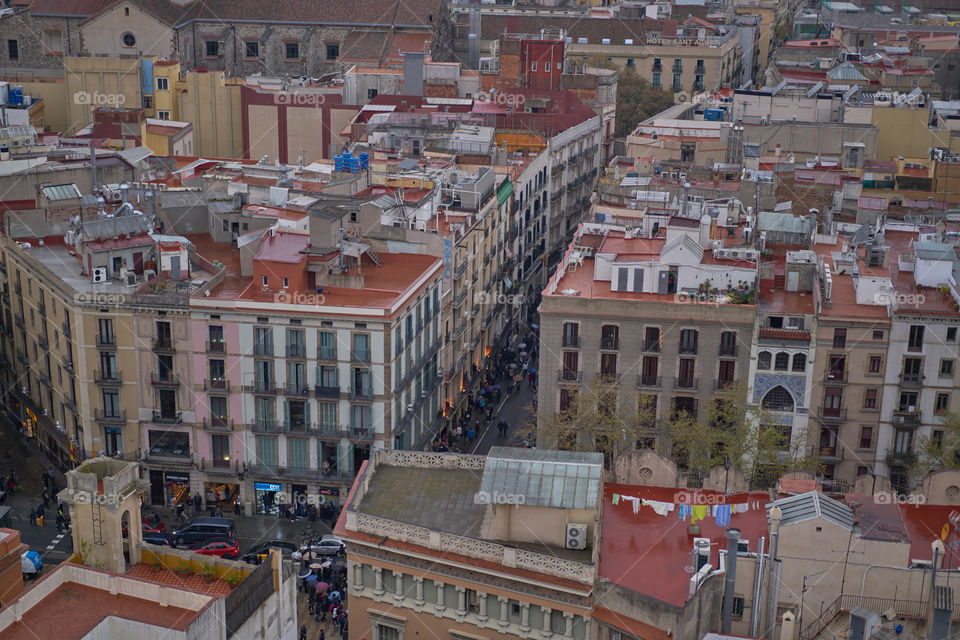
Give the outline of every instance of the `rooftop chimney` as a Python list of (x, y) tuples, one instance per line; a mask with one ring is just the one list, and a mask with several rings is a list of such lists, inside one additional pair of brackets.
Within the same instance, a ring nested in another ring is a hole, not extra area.
[(723, 600), (722, 609), (722, 621), (721, 634), (730, 634), (734, 601), (734, 596), (736, 577), (736, 569), (738, 553), (738, 543), (740, 536), (740, 530), (736, 528), (729, 528), (726, 533), (728, 541), (728, 546), (726, 560), (726, 583)]

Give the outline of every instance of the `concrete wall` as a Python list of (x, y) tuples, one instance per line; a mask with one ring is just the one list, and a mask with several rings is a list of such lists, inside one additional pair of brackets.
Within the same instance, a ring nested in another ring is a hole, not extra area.
[(93, 121), (92, 109), (97, 106), (115, 106), (127, 108), (139, 108), (142, 103), (141, 97), (140, 64), (137, 58), (78, 57), (74, 58), (64, 58), (65, 90), (67, 106), (67, 118), (63, 131), (68, 135)]
[(616, 458), (614, 463), (615, 471), (615, 483), (670, 487), (677, 486), (678, 475), (676, 463), (652, 450), (631, 450)]
[(238, 158), (242, 156), (242, 135), (240, 86), (235, 84), (226, 84), (223, 72), (187, 72), (184, 83), (187, 91), (179, 95), (181, 117), (194, 125), (194, 153), (199, 156), (221, 158)]
[[(81, 31), (81, 36), (84, 49), (89, 55), (98, 56), (144, 55), (171, 58), (176, 58), (174, 33), (173, 29), (163, 24), (135, 3), (125, 2), (116, 5), (92, 20), (83, 24)], [(124, 44), (122, 37), (130, 33), (135, 39), (135, 43), (132, 47)]]
[(818, 155), (822, 156), (841, 157), (845, 142), (856, 142), (865, 144), (864, 154), (866, 158), (877, 157), (878, 132), (875, 127), (868, 125), (809, 123), (799, 122), (775, 123), (764, 125), (744, 124), (744, 142), (759, 144), (760, 155), (774, 155), (779, 150), (783, 153), (795, 153), (797, 163)]

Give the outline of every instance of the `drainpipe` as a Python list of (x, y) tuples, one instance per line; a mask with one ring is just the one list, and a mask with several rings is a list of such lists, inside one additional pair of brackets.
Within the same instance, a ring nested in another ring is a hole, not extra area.
[(768, 579), (766, 597), (766, 612), (765, 621), (766, 625), (764, 636), (769, 640), (774, 640), (775, 627), (776, 605), (774, 601), (774, 587), (776, 556), (780, 522), (782, 519), (782, 512), (779, 507), (774, 506), (770, 511), (771, 543), (768, 561)]
[(759, 614), (760, 608), (760, 596), (763, 578), (764, 560), (765, 538), (761, 536), (759, 543), (759, 551), (755, 568), (754, 577), (753, 595), (751, 608), (750, 629), (750, 637), (756, 637), (757, 633), (757, 629), (760, 623), (760, 618)]
[(726, 533), (728, 540), (728, 546), (726, 564), (726, 584), (723, 601), (722, 612), (722, 621), (721, 634), (730, 634), (734, 600), (734, 594), (736, 578), (736, 569), (738, 554), (738, 543), (740, 536), (740, 530), (736, 528), (729, 528)]

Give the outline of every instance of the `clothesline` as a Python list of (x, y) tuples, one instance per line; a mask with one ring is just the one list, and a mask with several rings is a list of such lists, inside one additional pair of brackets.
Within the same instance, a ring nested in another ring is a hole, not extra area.
[(765, 508), (761, 501), (755, 500), (731, 504), (716, 504), (712, 505), (700, 504), (676, 503), (644, 499), (634, 496), (614, 493), (612, 497), (612, 505), (618, 505), (621, 501), (630, 503), (634, 514), (638, 514), (640, 506), (647, 506), (660, 516), (666, 516), (671, 512), (676, 510), (680, 520), (685, 521), (687, 516), (691, 516), (691, 525), (709, 516), (714, 517), (716, 524), (722, 528), (729, 526), (732, 514), (746, 513), (751, 510)]

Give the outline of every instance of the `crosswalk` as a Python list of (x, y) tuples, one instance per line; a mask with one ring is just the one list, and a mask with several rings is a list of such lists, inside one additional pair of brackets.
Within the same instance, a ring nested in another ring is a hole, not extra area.
[(52, 551), (57, 545), (69, 532), (69, 527), (66, 530), (60, 533), (52, 540), (50, 544), (46, 546), (46, 551)]

